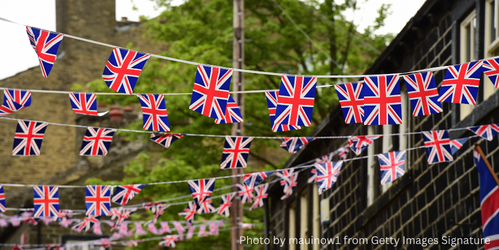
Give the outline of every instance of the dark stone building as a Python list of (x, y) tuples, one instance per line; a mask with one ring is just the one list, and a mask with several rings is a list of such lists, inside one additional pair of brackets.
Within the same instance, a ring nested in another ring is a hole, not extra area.
[[(428, 164), (424, 148), (407, 151), (406, 173), (390, 185), (381, 185), (378, 160), (375, 154), (423, 146), (422, 134), (406, 135), (384, 136), (378, 139), (363, 152), (362, 156), (372, 155), (359, 160), (345, 162), (333, 187), (319, 196), (317, 192), (317, 185), (307, 183), (310, 170), (300, 172), (298, 185), (290, 198), (281, 201), (282, 189), (277, 182), (270, 189), (270, 237), (288, 238), (325, 238), (334, 239), (334, 244), (298, 245), (285, 243), (282, 248), (291, 249), (483, 249), (483, 245), (451, 244), (451, 238), (482, 238), (478, 173), (473, 158), (473, 143), (479, 143), (493, 166), (499, 156), (497, 137), (491, 142), (472, 137), (454, 156), (454, 162)], [(499, 55), (499, 35), (498, 14), (499, 0), (428, 0), (368, 70), (365, 74), (382, 74), (403, 72), (456, 64)], [(345, 124), (338, 105), (310, 136), (386, 134), (451, 129), (499, 122), (499, 94), (487, 78), (482, 76), (477, 106), (442, 103), (443, 113), (426, 116), (413, 117), (404, 85), (401, 80), (403, 119), (402, 125), (366, 126), (359, 124)], [(346, 139), (314, 140), (289, 160), (285, 167), (295, 166), (334, 151), (346, 143)], [(450, 132), (451, 139), (473, 135), (469, 131), (459, 130)], [(441, 84), (446, 70), (434, 71), (437, 87)], [(329, 225), (321, 224), (320, 210), (329, 215)], [(400, 240), (397, 245), (391, 241), (382, 244), (379, 240), (386, 237)], [(438, 239), (438, 244), (431, 244), (430, 239)], [(418, 241), (408, 243), (407, 238), (414, 238)], [(344, 237), (352, 239), (348, 245)], [(350, 151), (349, 158), (357, 157)], [(276, 250), (281, 246), (273, 245)]]

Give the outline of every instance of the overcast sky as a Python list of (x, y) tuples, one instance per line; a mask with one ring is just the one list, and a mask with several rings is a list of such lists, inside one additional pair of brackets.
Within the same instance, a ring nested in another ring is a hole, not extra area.
[[(0, 62), (0, 79), (10, 76), (39, 64), (36, 55), (31, 47), (24, 27), (0, 21), (0, 29), (6, 38), (0, 40), (0, 54), (3, 58)], [(346, 13), (347, 17), (354, 18), (355, 23), (359, 26), (357, 30), (362, 31), (367, 25), (372, 24), (377, 16), (376, 10), (383, 4), (392, 4), (391, 11), (392, 12), (386, 20), (386, 26), (376, 32), (380, 34), (389, 33), (398, 33), (423, 4), (425, 0), (412, 0), (408, 1), (394, 0), (360, 0), (359, 7), (361, 8), (353, 16), (352, 13)], [(0, 16), (22, 24), (38, 27), (54, 31), (55, 29), (55, 1), (23, 0), (24, 1), (6, 0), (0, 0)], [(131, 0), (116, 0), (116, 15), (117, 21), (126, 16), (129, 20), (135, 21), (139, 21), (139, 16), (143, 15), (151, 18), (157, 16), (161, 11), (161, 9), (156, 9), (154, 3), (150, 0)], [(182, 0), (173, 1), (178, 4), (182, 3)], [(133, 10), (133, 5), (137, 6), (138, 10)]]

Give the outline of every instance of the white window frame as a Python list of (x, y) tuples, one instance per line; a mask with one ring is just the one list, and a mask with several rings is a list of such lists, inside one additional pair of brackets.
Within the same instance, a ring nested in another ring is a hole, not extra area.
[[(463, 63), (472, 61), (477, 60), (477, 57), (475, 49), (476, 47), (475, 37), (476, 31), (476, 21), (477, 23), (476, 14), (476, 10), (475, 10), (467, 16), (461, 23), (460, 28), (460, 62)], [(470, 114), (474, 108), (474, 105), (460, 104), (460, 116), (461, 120)], [(467, 30), (469, 30), (469, 38), (467, 35)], [(469, 54), (469, 58), (467, 51), (469, 49), (470, 53)]]

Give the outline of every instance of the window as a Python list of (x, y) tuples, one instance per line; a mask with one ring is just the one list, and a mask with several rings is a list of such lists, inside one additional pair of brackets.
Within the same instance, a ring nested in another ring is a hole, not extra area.
[[(486, 4), (485, 19), (485, 58), (499, 56), (499, 21), (498, 14), (499, 0), (488, 0)], [(493, 85), (493, 84), (485, 75), (483, 78), (484, 79), (483, 94), (485, 100), (493, 94), (497, 89)]]
[[(472, 61), (477, 60), (475, 38), (477, 34), (476, 25), (477, 20), (476, 17), (476, 11), (473, 11), (468, 17), (461, 22), (460, 35), (460, 62), (463, 63)], [(473, 111), (474, 105), (460, 104), (460, 116), (462, 120)]]

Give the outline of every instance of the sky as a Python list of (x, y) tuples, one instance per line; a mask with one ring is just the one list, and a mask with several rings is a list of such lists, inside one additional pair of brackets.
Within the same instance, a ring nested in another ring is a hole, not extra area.
[[(0, 20), (0, 29), (3, 34), (9, 34), (9, 39), (0, 39), (0, 53), (4, 60), (0, 60), (0, 79), (9, 77), (39, 64), (35, 53), (29, 42), (24, 26), (7, 23)], [(363, 31), (366, 26), (373, 23), (377, 15), (376, 11), (383, 4), (391, 4), (391, 13), (386, 20), (385, 25), (386, 26), (375, 32), (379, 34), (392, 33), (398, 33), (423, 4), (425, 0), (413, 0), (409, 1), (393, 0), (360, 0), (359, 5), (360, 9), (354, 13), (345, 13), (348, 19), (353, 19), (358, 28), (358, 31)], [(19, 1), (7, 0), (0, 0), (0, 17), (14, 21), (18, 23), (55, 31), (55, 0), (50, 1), (28, 0)], [(154, 2), (149, 0), (121, 0), (116, 0), (116, 19), (120, 21), (122, 17), (126, 17), (132, 21), (138, 21), (141, 15), (152, 18), (158, 15), (163, 10), (156, 8)], [(174, 4), (181, 4), (184, 0), (174, 0)], [(134, 10), (134, 5), (138, 10)]]

